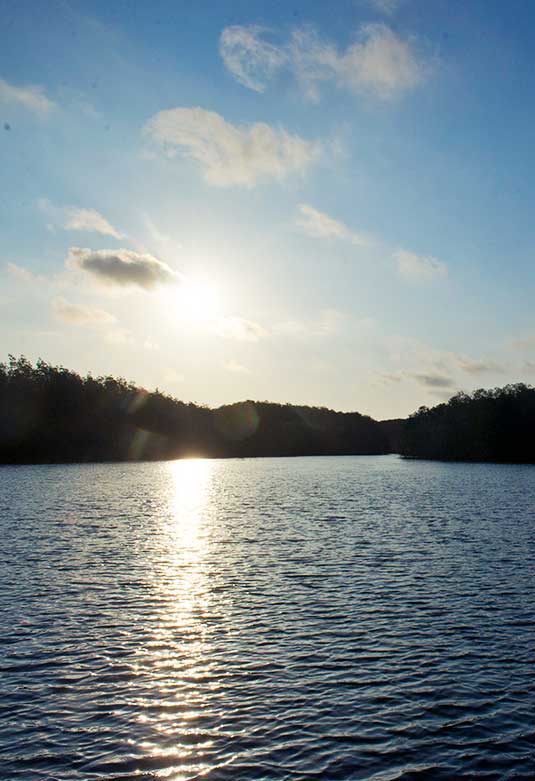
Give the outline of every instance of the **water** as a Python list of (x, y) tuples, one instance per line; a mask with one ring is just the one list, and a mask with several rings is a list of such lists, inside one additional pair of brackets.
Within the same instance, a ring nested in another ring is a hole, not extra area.
[(533, 779), (535, 772), (535, 467), (406, 462), (396, 457), (346, 457), (0, 468), (1, 548), (0, 628), (1, 632), (0, 778), (5, 779), (90, 780), (191, 779), (259, 781), (263, 779)]

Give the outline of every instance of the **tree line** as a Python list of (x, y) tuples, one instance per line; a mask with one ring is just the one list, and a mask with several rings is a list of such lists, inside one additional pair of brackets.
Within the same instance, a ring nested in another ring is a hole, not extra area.
[(389, 432), (371, 418), (355, 412), (343, 413), (315, 407), (247, 401), (212, 409), (205, 406), (182, 402), (160, 391), (149, 392), (121, 378), (81, 376), (74, 372), (39, 360), (34, 365), (24, 357), (9, 356), (9, 361), (0, 364), (0, 464), (148, 460), (168, 459), (191, 456), (218, 457), (383, 454), (391, 451)]
[(379, 455), (395, 452), (409, 458), (451, 460), (535, 463), (535, 389), (523, 383), (493, 389), (455, 394), (449, 401), (430, 408), (422, 406), (406, 420), (377, 421), (356, 412), (344, 413), (318, 407), (246, 401), (215, 408), (183, 402), (157, 390), (151, 393), (121, 378), (83, 376), (39, 359), (34, 365), (23, 356), (0, 363), (0, 464), (154, 460), (193, 456), (226, 457), (324, 455)]
[(488, 390), (480, 389), (470, 394), (458, 393), (448, 401), (432, 408), (422, 407), (408, 418), (403, 426), (400, 451), (406, 457), (427, 459), (531, 463), (535, 463), (535, 389), (523, 383)]

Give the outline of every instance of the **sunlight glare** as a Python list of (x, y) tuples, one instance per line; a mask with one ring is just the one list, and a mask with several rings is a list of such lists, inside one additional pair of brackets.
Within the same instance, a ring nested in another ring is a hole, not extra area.
[(191, 323), (202, 324), (212, 320), (220, 314), (221, 310), (221, 303), (218, 290), (211, 284), (202, 280), (194, 280), (186, 282), (181, 292), (181, 299), (180, 303), (186, 317)]

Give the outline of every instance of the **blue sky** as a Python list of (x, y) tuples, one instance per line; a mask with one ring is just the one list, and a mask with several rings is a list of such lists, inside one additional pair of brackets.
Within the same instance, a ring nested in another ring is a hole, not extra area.
[(4, 32), (0, 54), (0, 276), (0, 352), (39, 357), (84, 372), (119, 374), (184, 399), (215, 405), (245, 398), (323, 405), (385, 418), (406, 414), (465, 390), (533, 379), (535, 367), (533, 170), (533, 4), (467, 0), (340, 0), (336, 2), (110, 2), (0, 0)]

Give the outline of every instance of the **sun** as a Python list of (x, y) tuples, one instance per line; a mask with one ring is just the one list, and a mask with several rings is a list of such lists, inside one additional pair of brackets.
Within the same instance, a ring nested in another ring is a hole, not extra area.
[(170, 323), (188, 325), (197, 330), (209, 329), (223, 317), (223, 298), (220, 287), (213, 280), (206, 277), (189, 277), (183, 277), (180, 284), (166, 286), (159, 293), (157, 305), (161, 315)]
[(184, 315), (191, 322), (199, 324), (208, 322), (218, 317), (221, 311), (221, 302), (219, 292), (215, 286), (210, 283), (203, 280), (190, 280), (182, 286), (180, 298), (180, 303)]

